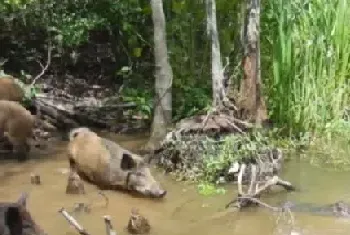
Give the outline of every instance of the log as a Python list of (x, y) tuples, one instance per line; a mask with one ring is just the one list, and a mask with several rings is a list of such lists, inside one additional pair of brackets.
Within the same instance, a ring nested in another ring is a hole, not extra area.
[(91, 97), (84, 98), (68, 97), (70, 98), (62, 97), (53, 97), (52, 95), (44, 94), (38, 94), (35, 99), (34, 102), (39, 111), (42, 118), (47, 120), (56, 127), (64, 129), (70, 129), (81, 125), (92, 126), (102, 128), (107, 128), (115, 125), (116, 120), (119, 123), (133, 118), (131, 117), (125, 119), (123, 114), (125, 110), (128, 110), (136, 108), (136, 104), (132, 102), (117, 104), (102, 104), (102, 101)]
[(35, 104), (39, 111), (40, 109), (40, 115), (44, 115), (48, 117), (49, 117), (49, 121), (54, 125), (58, 127), (68, 127), (70, 128), (77, 127), (80, 125), (72, 118), (73, 114), (70, 110), (64, 109), (61, 106), (57, 105), (56, 106), (52, 103), (47, 102), (40, 99), (35, 99)]

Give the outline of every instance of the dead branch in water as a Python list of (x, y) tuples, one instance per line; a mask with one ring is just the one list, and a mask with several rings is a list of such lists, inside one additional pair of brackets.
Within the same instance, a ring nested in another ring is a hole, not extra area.
[(77, 221), (74, 217), (72, 217), (63, 207), (59, 210), (59, 214), (60, 212), (68, 222), (80, 233), (78, 234), (85, 235), (90, 235)]
[(271, 209), (273, 207), (266, 205), (268, 204), (263, 203), (258, 199), (262, 193), (274, 185), (279, 185), (283, 187), (287, 190), (295, 190), (294, 186), (290, 182), (282, 180), (276, 175), (274, 175), (264, 182), (263, 186), (259, 186), (262, 177), (259, 173), (257, 164), (250, 164), (251, 170), (250, 184), (247, 193), (244, 193), (242, 183), (243, 176), (246, 172), (247, 164), (243, 163), (242, 162), (239, 172), (237, 181), (238, 185), (238, 197), (227, 204), (226, 207), (227, 209), (230, 205), (234, 204), (235, 207), (240, 208), (248, 206), (252, 204), (256, 204), (263, 205)]

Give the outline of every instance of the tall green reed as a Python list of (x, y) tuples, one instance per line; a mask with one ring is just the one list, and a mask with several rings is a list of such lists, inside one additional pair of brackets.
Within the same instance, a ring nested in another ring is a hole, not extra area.
[(266, 61), (272, 63), (270, 76), (267, 82), (267, 92), (271, 117), (274, 121), (287, 128), (291, 134), (308, 131), (315, 131), (322, 132), (326, 127), (328, 123), (338, 120), (342, 117), (345, 107), (349, 105), (350, 79), (350, 6), (347, 0), (312, 0), (308, 1), (298, 0), (274, 0), (267, 1), (263, 9), (263, 33), (267, 36), (272, 52), (272, 62)]

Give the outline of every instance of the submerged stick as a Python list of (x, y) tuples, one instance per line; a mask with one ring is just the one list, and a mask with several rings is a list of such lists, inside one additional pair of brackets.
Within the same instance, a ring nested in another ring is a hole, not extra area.
[(106, 215), (103, 217), (105, 222), (106, 228), (106, 234), (109, 235), (117, 235), (116, 231), (113, 228), (111, 221), (110, 216)]
[(62, 207), (59, 211), (59, 213), (61, 213), (65, 218), (79, 233), (79, 234), (84, 235), (91, 235), (76, 221), (77, 220), (73, 217)]

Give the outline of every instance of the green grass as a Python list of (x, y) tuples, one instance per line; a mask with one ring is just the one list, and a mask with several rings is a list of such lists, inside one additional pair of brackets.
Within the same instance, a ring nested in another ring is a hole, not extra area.
[(350, 7), (347, 0), (337, 0), (333, 1), (323, 0), (312, 0), (307, 2), (300, 0), (293, 1), (285, 0), (274, 0), (268, 2), (263, 12), (266, 16), (264, 23), (269, 26), (268, 35), (272, 51), (272, 65), (270, 71), (271, 75), (267, 87), (267, 95), (269, 99), (269, 106), (272, 119), (288, 130), (292, 134), (308, 131), (323, 133), (327, 125), (341, 119), (345, 108), (349, 105), (350, 83), (349, 85), (350, 65), (349, 57), (350, 53)]

